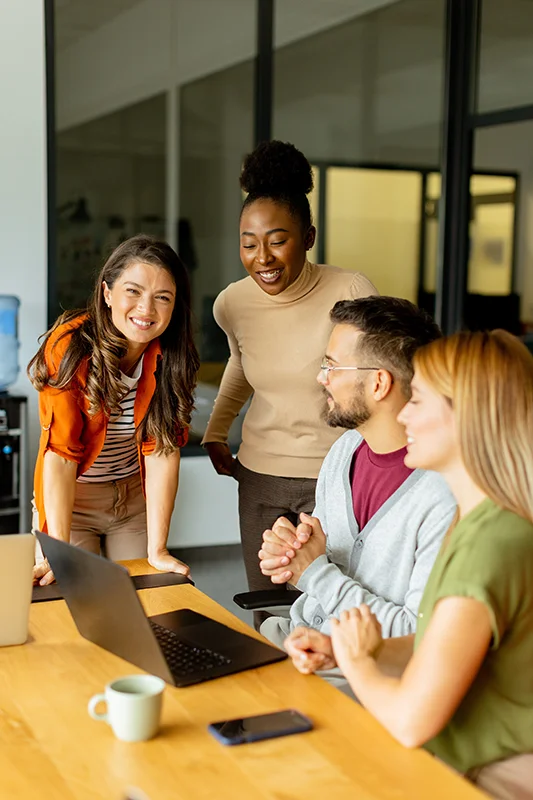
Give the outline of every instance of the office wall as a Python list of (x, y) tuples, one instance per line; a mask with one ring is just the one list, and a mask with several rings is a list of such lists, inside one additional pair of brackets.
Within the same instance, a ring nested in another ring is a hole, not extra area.
[(30, 399), (30, 464), (34, 460), (38, 439), (37, 396), (24, 374), (25, 366), (35, 351), (38, 337), (46, 328), (47, 269), (46, 240), (46, 155), (44, 25), (42, 0), (3, 0), (0, 4), (0, 100), (2, 121), (0, 125), (0, 221), (2, 236), (0, 279), (0, 293), (16, 294), (21, 300), (19, 336), (21, 342), (20, 363), (23, 370), (11, 392), (28, 395)]

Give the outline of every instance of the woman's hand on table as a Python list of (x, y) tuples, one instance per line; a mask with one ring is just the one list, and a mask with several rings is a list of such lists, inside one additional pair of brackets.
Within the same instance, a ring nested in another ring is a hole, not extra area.
[(190, 569), (188, 565), (172, 556), (166, 548), (154, 554), (148, 554), (148, 561), (151, 566), (163, 572), (169, 572), (181, 574), (187, 577), (190, 575)]
[(303, 674), (310, 674), (318, 670), (331, 669), (337, 666), (334, 655), (330, 637), (314, 629), (303, 627), (296, 627), (285, 640), (284, 647), (291, 658), (295, 667)]
[(205, 444), (205, 448), (216, 472), (221, 475), (234, 476), (235, 463), (236, 459), (232, 455), (229, 447), (226, 443), (212, 442)]
[(359, 607), (341, 612), (339, 619), (331, 618), (331, 637), (335, 658), (342, 671), (346, 673), (350, 664), (360, 659), (377, 657), (383, 644), (381, 626), (376, 617), (366, 604)]
[(55, 578), (47, 560), (46, 559), (33, 566), (33, 583), (43, 586), (48, 585), (54, 582)]

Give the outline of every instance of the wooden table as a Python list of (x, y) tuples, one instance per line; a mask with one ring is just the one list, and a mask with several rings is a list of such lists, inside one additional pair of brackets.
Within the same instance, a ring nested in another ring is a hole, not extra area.
[[(115, 739), (109, 726), (92, 720), (87, 713), (87, 701), (113, 678), (142, 671), (80, 637), (63, 600), (31, 605), (29, 642), (22, 646), (0, 648), (0, 800), (33, 800), (37, 795), (47, 800), (123, 800), (129, 786), (141, 789), (150, 800), (201, 800), (205, 798), (236, 800), (457, 800), (474, 800), (485, 796), (423, 751), (409, 751), (398, 744), (365, 710), (315, 676), (303, 677), (287, 661), (181, 689), (168, 686), (165, 692), (162, 730), (156, 738), (146, 743), (124, 743)], [(234, 747), (222, 746), (207, 733), (206, 726), (211, 721), (278, 710), (294, 706), (312, 718), (316, 728), (310, 733)], [(251, 635), (257, 635), (249, 627), (192, 586), (170, 586), (138, 592), (148, 615), (189, 607)], [(144, 562), (128, 562), (134, 574), (154, 571)]]

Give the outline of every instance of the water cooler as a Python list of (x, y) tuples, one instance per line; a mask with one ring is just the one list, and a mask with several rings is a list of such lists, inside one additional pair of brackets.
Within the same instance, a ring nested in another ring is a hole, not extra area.
[(28, 467), (27, 458), (27, 401), (25, 397), (9, 394), (7, 390), (16, 380), (19, 372), (18, 359), (17, 322), (19, 302), (18, 298), (12, 296), (0, 295), (0, 534), (26, 532), (30, 530), (30, 507), (29, 488), (27, 484)]
[(25, 397), (11, 395), (6, 392), (0, 394), (0, 534), (26, 532), (30, 531), (29, 508), (30, 502), (27, 481), (28, 466), (27, 459), (27, 401)]

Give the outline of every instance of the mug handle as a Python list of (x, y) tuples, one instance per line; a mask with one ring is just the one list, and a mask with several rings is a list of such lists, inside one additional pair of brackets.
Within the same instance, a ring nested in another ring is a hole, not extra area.
[(96, 720), (101, 721), (108, 722), (108, 717), (107, 713), (99, 713), (95, 711), (97, 705), (102, 702), (106, 702), (105, 694), (98, 694), (93, 696), (90, 700), (88, 704), (88, 712), (91, 717)]

